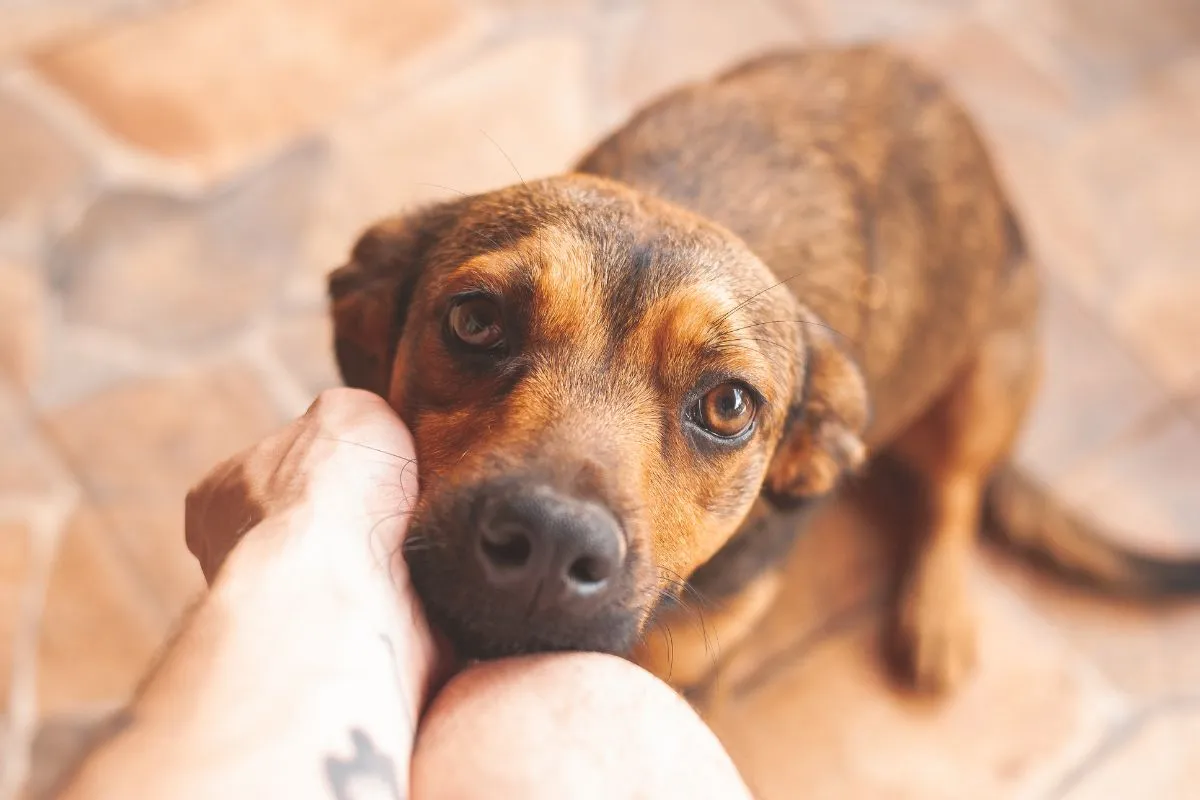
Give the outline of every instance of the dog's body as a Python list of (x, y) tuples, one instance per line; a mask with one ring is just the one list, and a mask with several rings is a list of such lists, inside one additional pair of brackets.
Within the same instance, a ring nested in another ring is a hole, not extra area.
[[(965, 675), (975, 654), (966, 562), (985, 506), (1000, 531), (1062, 566), (1121, 589), (1196, 589), (1198, 568), (1140, 560), (1102, 543), (1007, 466), (1007, 457), (1039, 379), (1036, 272), (983, 144), (963, 110), (928, 73), (881, 48), (866, 47), (770, 56), (669, 95), (647, 108), (583, 159), (574, 175), (459, 201), (375, 227), (332, 281), (340, 362), (347, 382), (385, 393), (415, 433), (423, 481), (414, 529), (428, 547), (410, 555), (415, 581), (433, 616), (470, 655), (568, 647), (625, 651), (639, 638), (638, 660), (666, 677), (646, 625), (670, 622), (669, 598), (687, 581), (720, 607), (710, 615), (723, 646), (737, 643), (771, 602), (781, 563), (808, 510), (870, 451), (887, 451), (916, 477), (924, 511), (891, 625), (901, 674), (917, 687), (940, 691)], [(700, 679), (712, 656), (677, 639), (669, 672), (679, 686)], [(463, 528), (480, 528), (483, 545), (458, 541)], [(548, 607), (543, 589), (565, 592), (562, 607)], [(568, 466), (571, 478), (554, 477), (552, 464)], [(482, 570), (459, 563), (479, 557)]]

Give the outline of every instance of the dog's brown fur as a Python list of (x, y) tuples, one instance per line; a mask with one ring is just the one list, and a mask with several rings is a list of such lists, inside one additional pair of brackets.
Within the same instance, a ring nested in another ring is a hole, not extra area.
[[(985, 503), (998, 529), (1064, 567), (1119, 588), (1186, 590), (1197, 585), (1196, 565), (1163, 565), (1114, 550), (1005, 464), (1039, 379), (1036, 271), (981, 139), (962, 108), (929, 73), (880, 47), (771, 55), (660, 99), (595, 148), (570, 175), (451, 202), (373, 227), (331, 281), (339, 361), (347, 382), (385, 394), (415, 433), (422, 488), (414, 525), (423, 538), (447, 537), (452, 491), (495, 475), (568, 464), (574, 481), (616, 508), (631, 542), (630, 585), (609, 620), (620, 634), (560, 636), (545, 645), (624, 649), (649, 624), (670, 624), (683, 581), (722, 606), (708, 614), (711, 632), (727, 650), (752, 628), (778, 584), (776, 569), (814, 500), (825, 496), (872, 451), (887, 451), (917, 478), (924, 515), (901, 586), (891, 630), (898, 672), (916, 687), (940, 691), (963, 679), (974, 661), (974, 629), (965, 566)], [(502, 365), (456, 361), (438, 332), (450, 295), (481, 287), (519, 308), (520, 354)], [(737, 375), (763, 395), (752, 439), (742, 448), (705, 451), (673, 422), (703, 374)], [(410, 559), (419, 591), (455, 637), (504, 651), (487, 637), (490, 621), (445, 561)], [(633, 657), (682, 686), (697, 680), (710, 660), (703, 637), (674, 637), (671, 666), (649, 636)]]

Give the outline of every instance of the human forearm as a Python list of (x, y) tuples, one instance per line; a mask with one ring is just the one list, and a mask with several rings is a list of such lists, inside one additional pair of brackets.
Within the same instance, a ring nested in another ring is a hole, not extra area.
[(402, 630), (414, 624), (388, 583), (368, 574), (357, 575), (325, 550), (307, 547), (293, 536), (288, 547), (274, 546), (282, 538), (270, 526), (297, 525), (295, 517), (269, 524), (230, 559), (211, 591), (129, 710), (126, 728), (92, 757), (65, 797), (201, 797), (390, 798), (407, 796), (409, 753), (431, 653), (411, 651), (426, 640)]

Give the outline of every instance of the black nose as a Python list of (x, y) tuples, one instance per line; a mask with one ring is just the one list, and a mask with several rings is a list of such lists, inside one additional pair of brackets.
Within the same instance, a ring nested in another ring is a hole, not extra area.
[(602, 597), (623, 563), (626, 549), (622, 531), (611, 513), (598, 504), (566, 496), (548, 488), (539, 487), (534, 489), (511, 491), (485, 501), (478, 520), (476, 553), (487, 581), (494, 587), (527, 604), (529, 608), (561, 604), (577, 610)]

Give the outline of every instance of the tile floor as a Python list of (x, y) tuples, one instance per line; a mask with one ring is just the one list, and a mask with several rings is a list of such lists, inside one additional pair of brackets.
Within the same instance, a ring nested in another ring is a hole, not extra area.
[[(1200, 6), (1190, 0), (516, 0), (40, 0), (0, 0), (0, 798), (38, 797), (95, 723), (120, 704), (201, 580), (181, 543), (180, 497), (205, 468), (303, 408), (316, 390), (334, 382), (320, 282), (362, 224), (408, 203), (510, 183), (514, 174), (490, 136), (527, 177), (560, 171), (601, 133), (657, 92), (772, 45), (888, 39), (938, 68), (980, 120), (1048, 273), (1049, 379), (1021, 448), (1021, 462), (1070, 501), (1112, 521), (1112, 534), (1144, 548), (1178, 555), (1200, 551), (1200, 148)], [(1138, 608), (1073, 592), (1005, 555), (986, 550), (977, 567), (983, 634), (981, 671), (953, 700), (931, 706), (890, 690), (876, 661), (880, 548), (869, 517), (850, 501), (797, 550), (790, 591), (736, 662), (736, 699), (711, 719), (762, 798), (1182, 798), (1200, 796), (1200, 603)]]

